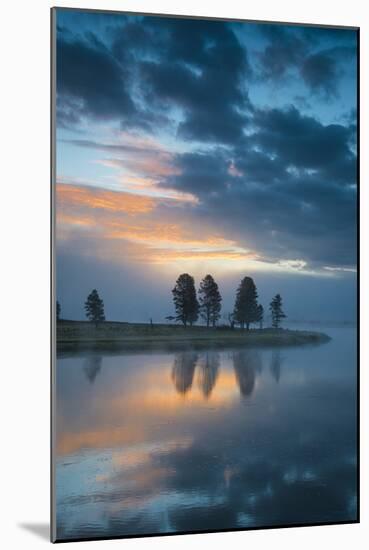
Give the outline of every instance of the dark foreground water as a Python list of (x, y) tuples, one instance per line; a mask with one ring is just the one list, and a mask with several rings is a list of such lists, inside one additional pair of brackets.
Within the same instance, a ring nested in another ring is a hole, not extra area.
[(240, 349), (220, 351), (107, 354), (81, 354), (57, 358), (57, 440), (56, 491), (57, 535), (58, 539), (161, 533), (356, 520), (356, 332), (352, 329), (325, 329), (333, 338), (331, 342), (319, 346), (277, 349)]

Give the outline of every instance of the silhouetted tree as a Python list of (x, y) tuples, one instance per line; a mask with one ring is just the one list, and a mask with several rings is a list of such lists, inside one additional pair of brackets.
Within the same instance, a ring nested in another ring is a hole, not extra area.
[(286, 318), (286, 316), (283, 311), (282, 308), (282, 299), (279, 293), (273, 299), (270, 304), (270, 307), (272, 319), (272, 324), (273, 328), (279, 328), (279, 327), (281, 323), (282, 319)]
[(257, 316), (256, 321), (260, 323), (259, 324), (260, 329), (264, 328), (263, 327), (264, 313), (264, 309), (262, 305), (260, 303), (257, 307)]
[(182, 322), (185, 328), (189, 322), (190, 326), (197, 321), (198, 317), (199, 305), (197, 299), (194, 278), (188, 274), (185, 273), (180, 275), (177, 280), (174, 288), (172, 291), (176, 314), (176, 320)]
[(174, 361), (172, 372), (172, 379), (174, 383), (176, 389), (178, 393), (185, 394), (191, 389), (193, 381), (196, 365), (198, 359), (198, 355), (194, 352), (182, 352), (177, 354), (176, 355)]
[(252, 278), (248, 277), (243, 278), (237, 290), (234, 311), (234, 318), (235, 322), (239, 323), (242, 329), (246, 326), (248, 331), (251, 323), (257, 322), (257, 306), (258, 308), (257, 299), (258, 297), (256, 287)]
[(61, 307), (59, 301), (57, 301), (56, 304), (56, 314), (57, 320), (60, 320)]
[(84, 307), (86, 312), (86, 316), (90, 321), (95, 323), (97, 328), (99, 322), (105, 321), (104, 306), (103, 300), (100, 298), (96, 289), (94, 289), (88, 296)]
[(208, 274), (201, 282), (198, 294), (199, 294), (199, 309), (201, 317), (205, 320), (208, 328), (211, 323), (214, 327), (220, 316), (222, 298), (219, 291), (218, 286), (211, 275)]

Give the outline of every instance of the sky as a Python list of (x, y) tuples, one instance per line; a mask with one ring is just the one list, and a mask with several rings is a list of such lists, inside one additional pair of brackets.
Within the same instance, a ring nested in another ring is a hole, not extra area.
[(276, 292), (281, 293), (289, 320), (353, 321), (356, 315), (356, 187), (357, 173), (356, 130), (357, 115), (356, 32), (350, 29), (145, 16), (57, 9), (57, 72), (56, 114), (57, 127), (56, 200), (57, 297), (61, 304), (63, 318), (83, 319), (83, 305), (88, 293), (96, 287), (104, 301), (107, 320), (161, 322), (174, 312), (170, 293), (179, 274), (186, 272), (195, 276), (196, 287), (208, 272), (216, 279), (223, 297), (223, 315), (232, 312), (236, 287), (244, 276), (253, 276), (265, 311)]

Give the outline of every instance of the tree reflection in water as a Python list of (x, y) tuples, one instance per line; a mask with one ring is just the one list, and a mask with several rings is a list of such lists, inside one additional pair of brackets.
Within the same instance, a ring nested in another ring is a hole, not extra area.
[(85, 358), (83, 369), (86, 375), (86, 376), (90, 383), (94, 383), (95, 380), (102, 367), (102, 356), (98, 355), (93, 355)]
[(272, 354), (270, 366), (270, 370), (273, 377), (277, 383), (279, 382), (281, 374), (281, 368), (283, 360), (281, 356), (280, 350), (274, 350)]
[(256, 374), (261, 372), (262, 366), (260, 353), (256, 350), (243, 350), (241, 351), (237, 351), (232, 354), (234, 368), (237, 382), (242, 396), (246, 397), (250, 396), (253, 392), (255, 384)]
[(187, 351), (185, 352), (177, 353), (175, 357), (172, 372), (172, 379), (174, 383), (176, 389), (178, 393), (184, 395), (191, 389), (195, 370), (198, 358), (198, 354), (192, 351)]
[(217, 378), (219, 373), (220, 357), (218, 352), (208, 351), (201, 359), (198, 366), (199, 370), (198, 375), (198, 385), (204, 396), (207, 400), (210, 396), (216, 383)]

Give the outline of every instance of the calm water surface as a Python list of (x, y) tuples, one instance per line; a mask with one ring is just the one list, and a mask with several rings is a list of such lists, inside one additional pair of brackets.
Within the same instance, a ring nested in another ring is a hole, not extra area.
[(356, 330), (346, 328), (324, 330), (333, 337), (331, 342), (319, 346), (277, 349), (234, 349), (221, 351), (101, 354), (82, 353), (59, 357), (57, 364), (57, 457), (56, 475), (57, 537), (63, 539), (263, 526), (286, 524), (356, 520)]

